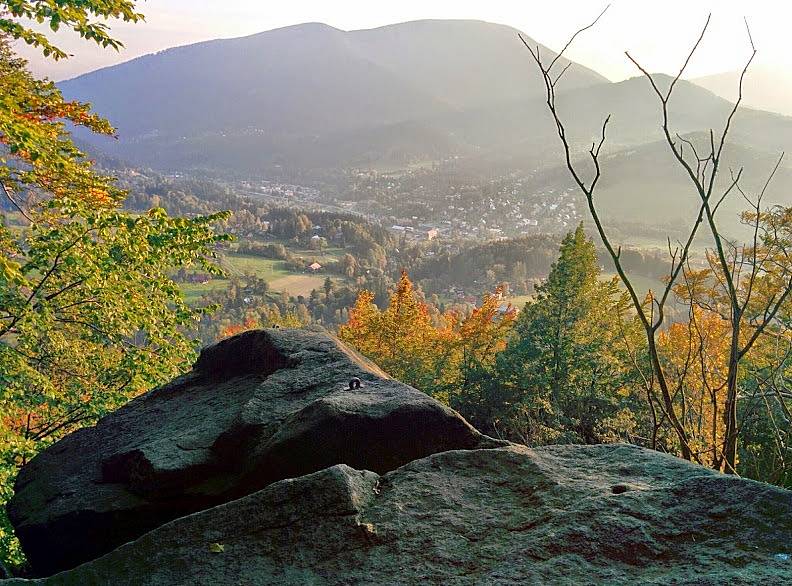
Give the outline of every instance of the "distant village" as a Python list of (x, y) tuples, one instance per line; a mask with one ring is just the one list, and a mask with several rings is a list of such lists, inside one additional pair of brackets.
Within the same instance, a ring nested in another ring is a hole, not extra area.
[(475, 183), (428, 187), (409, 174), (399, 176), (377, 175), (359, 172), (360, 180), (345, 197), (328, 198), (315, 188), (269, 181), (240, 181), (228, 186), (238, 193), (275, 204), (353, 213), (379, 222), (407, 241), (433, 240), (437, 238), (483, 241), (538, 234), (561, 233), (575, 225), (584, 217), (573, 189), (529, 187), (530, 181), (524, 178), (504, 177), (493, 179), (485, 186)]

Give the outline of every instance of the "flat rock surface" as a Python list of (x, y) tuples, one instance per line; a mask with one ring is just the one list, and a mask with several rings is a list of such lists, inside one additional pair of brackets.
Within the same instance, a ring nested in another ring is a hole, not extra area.
[[(440, 453), (424, 457), (382, 475), (338, 465), (298, 478), (280, 481), (248, 496), (172, 521), (94, 561), (35, 583), (53, 585), (111, 585), (428, 584), (792, 584), (792, 562), (782, 556), (792, 548), (792, 493), (772, 486), (722, 475), (663, 454), (628, 445), (597, 446), (558, 446), (534, 449), (516, 446)], [(8, 585), (31, 583), (17, 579)]]
[[(261, 330), (238, 335), (203, 351), (192, 372), (136, 399), (91, 427), (75, 432), (37, 456), (21, 470), (8, 512), (36, 575), (47, 575), (95, 558), (171, 520), (247, 495), (282, 479), (302, 476), (338, 464), (384, 473), (436, 452), (505, 445), (480, 434), (455, 412), (413, 388), (393, 380), (337, 340), (324, 334), (295, 330)], [(361, 379), (361, 388), (350, 390), (350, 380)]]

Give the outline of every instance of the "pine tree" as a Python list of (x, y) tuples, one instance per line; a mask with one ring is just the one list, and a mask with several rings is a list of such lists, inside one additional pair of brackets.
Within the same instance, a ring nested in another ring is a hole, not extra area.
[(615, 281), (601, 282), (594, 243), (585, 236), (582, 224), (563, 239), (558, 260), (553, 264), (548, 279), (536, 288), (536, 296), (524, 308), (518, 317), (512, 337), (497, 362), (495, 384), (490, 399), (499, 405), (493, 426), (528, 443), (543, 443), (567, 441), (593, 443), (601, 441), (608, 431), (602, 425), (616, 413), (621, 375), (612, 351), (615, 344), (616, 321), (622, 318), (619, 301), (620, 295)]

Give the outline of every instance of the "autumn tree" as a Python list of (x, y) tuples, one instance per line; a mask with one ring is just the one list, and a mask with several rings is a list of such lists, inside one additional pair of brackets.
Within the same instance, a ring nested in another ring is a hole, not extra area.
[(507, 338), (514, 324), (518, 312), (509, 304), (504, 304), (502, 300), (502, 289), (496, 289), (495, 293), (485, 294), (480, 305), (462, 317), (453, 311), (444, 313), (445, 326), (443, 336), (451, 351), (445, 358), (449, 373), (443, 380), (441, 395), (451, 406), (459, 411), (474, 424), (479, 424), (480, 406), (486, 402), (485, 396), (491, 387), (492, 380), (496, 376), (495, 367), (498, 355), (505, 349)]
[(395, 378), (423, 390), (430, 388), (435, 377), (434, 354), (436, 335), (427, 305), (419, 299), (407, 274), (403, 271), (386, 309), (381, 311), (373, 303), (373, 295), (367, 291), (362, 292), (351, 311), (348, 323), (339, 329), (340, 337), (357, 348)]
[[(674, 405), (686, 430), (689, 445), (705, 464), (713, 466), (724, 438), (725, 428), (722, 416), (725, 406), (728, 371), (728, 350), (729, 332), (728, 323), (713, 312), (691, 306), (688, 320), (675, 323), (659, 334), (658, 343), (662, 364), (673, 384)], [(666, 439), (671, 445), (662, 446), (668, 451), (676, 451), (679, 446), (674, 446), (675, 436)]]
[[(660, 113), (662, 138), (671, 154), (689, 180), (698, 211), (690, 220), (686, 236), (675, 245), (668, 241), (670, 261), (665, 286), (658, 291), (650, 291), (648, 303), (640, 296), (626, 270), (621, 250), (604, 225), (594, 196), (602, 175), (601, 156), (610, 117), (603, 122), (600, 134), (588, 151), (591, 173), (587, 178), (583, 163), (574, 159), (574, 146), (556, 106), (556, 86), (566, 71), (559, 60), (577, 36), (595, 25), (601, 15), (592, 24), (576, 32), (558, 55), (550, 58), (522, 38), (538, 68), (545, 86), (546, 103), (562, 147), (567, 169), (585, 199), (596, 230), (614, 265), (620, 279), (627, 290), (646, 337), (646, 347), (651, 366), (650, 408), (660, 410), (660, 418), (670, 426), (676, 436), (679, 453), (684, 458), (701, 463), (709, 461), (713, 468), (729, 473), (737, 473), (738, 442), (741, 429), (738, 421), (739, 383), (741, 365), (761, 336), (775, 327), (779, 313), (792, 291), (792, 265), (787, 256), (779, 266), (761, 252), (776, 236), (763, 228), (766, 224), (762, 200), (764, 191), (750, 198), (741, 188), (742, 169), (733, 170), (724, 182), (723, 154), (742, 96), (743, 79), (756, 53), (748, 30), (749, 56), (740, 76), (737, 99), (726, 115), (720, 131), (711, 130), (704, 141), (696, 141), (679, 135), (672, 128), (668, 105), (709, 26), (709, 17), (678, 73), (666, 84), (661, 82), (628, 53), (627, 57), (645, 78), (657, 100)], [(708, 255), (710, 275), (716, 286), (723, 314), (729, 323), (727, 371), (722, 413), (723, 437), (713, 459), (694, 446), (674, 394), (675, 383), (661, 356), (658, 339), (667, 323), (668, 302), (690, 266), (691, 248), (703, 226), (702, 234), (713, 245)], [(752, 240), (744, 244), (730, 240), (720, 231), (717, 215), (725, 198), (740, 193), (748, 204)], [(786, 249), (784, 239), (772, 243), (769, 248)], [(772, 283), (770, 287), (757, 286), (759, 282)]]
[(362, 291), (350, 312), (348, 322), (339, 329), (339, 336), (375, 362), (393, 377), (422, 390), (446, 403), (458, 404), (477, 387), (477, 382), (492, 365), (513, 320), (514, 313), (510, 306), (501, 311), (500, 294), (486, 295), (481, 305), (466, 315), (450, 312), (441, 315), (418, 296), (407, 274), (404, 270), (386, 309), (382, 310), (374, 304), (374, 295), (368, 291)]
[[(790, 346), (792, 334), (788, 296), (792, 267), (790, 259), (792, 240), (792, 209), (779, 206), (761, 210), (762, 193), (754, 200), (747, 197), (738, 184), (737, 189), (755, 208), (742, 214), (742, 222), (753, 230), (753, 242), (746, 246), (728, 242), (728, 257), (736, 291), (732, 292), (728, 281), (721, 276), (719, 255), (714, 251), (707, 252), (703, 269), (684, 268), (682, 281), (675, 289), (678, 296), (688, 304), (691, 316), (687, 326), (694, 334), (689, 337), (709, 347), (709, 351), (701, 353), (700, 363), (709, 365), (698, 374), (698, 378), (708, 391), (710, 408), (720, 421), (711, 423), (713, 444), (706, 447), (703, 453), (713, 467), (721, 465), (725, 445), (729, 450), (735, 434), (752, 447), (749, 451), (735, 444), (734, 465), (740, 470), (742, 462), (738, 456), (742, 451), (747, 473), (758, 479), (777, 482), (789, 475), (792, 459), (787, 440), (792, 432), (792, 419), (788, 415), (792, 406), (792, 397), (788, 392)], [(773, 455), (776, 466), (756, 466), (759, 460), (769, 461), (757, 450), (758, 441), (753, 432), (768, 438), (762, 449)], [(742, 316), (739, 330), (734, 327), (734, 302), (739, 303), (737, 310)], [(733, 358), (736, 347), (741, 358), (736, 364)]]
[[(54, 31), (62, 25), (103, 46), (120, 47), (108, 34), (105, 18), (140, 19), (131, 1), (66, 0), (55, 2), (38, 0), (22, 2), (0, 2), (0, 118), (0, 281), (0, 504), (10, 497), (17, 468), (60, 437), (95, 420), (132, 397), (188, 368), (197, 346), (186, 334), (202, 313), (186, 304), (176, 283), (169, 277), (181, 267), (195, 266), (210, 273), (220, 272), (213, 262), (215, 245), (226, 237), (217, 234), (213, 225), (227, 217), (227, 213), (186, 219), (169, 217), (161, 208), (133, 215), (120, 210), (125, 194), (116, 187), (112, 178), (96, 172), (91, 161), (74, 145), (66, 129), (67, 123), (107, 134), (114, 132), (110, 124), (91, 112), (87, 105), (64, 100), (54, 83), (34, 78), (10, 49), (10, 39), (20, 39), (41, 48), (45, 54), (59, 59), (67, 56), (42, 35), (26, 27), (25, 18), (48, 23)], [(8, 566), (21, 562), (21, 555), (2, 508), (0, 512), (0, 557)]]
[(297, 329), (304, 328), (309, 322), (307, 315), (301, 315), (298, 309), (282, 312), (276, 306), (268, 305), (252, 306), (244, 311), (240, 319), (230, 320), (223, 320), (219, 325), (219, 330), (217, 336), (212, 342), (218, 341), (250, 330), (269, 328), (286, 328)]

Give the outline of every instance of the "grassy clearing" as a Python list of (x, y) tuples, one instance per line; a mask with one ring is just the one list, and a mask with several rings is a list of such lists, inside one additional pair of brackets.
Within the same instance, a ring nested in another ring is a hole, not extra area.
[[(263, 244), (282, 244), (293, 256), (303, 258), (307, 265), (315, 261), (323, 265), (328, 263), (337, 262), (341, 259), (346, 252), (344, 248), (335, 246), (329, 247), (322, 250), (316, 250), (305, 248), (296, 247), (293, 241), (278, 239), (269, 239), (257, 238), (253, 241)], [(257, 258), (233, 253), (229, 256), (236, 256), (244, 258)], [(259, 259), (263, 261), (268, 259)]]
[(213, 291), (226, 289), (228, 285), (228, 281), (224, 279), (213, 279), (206, 283), (181, 283), (180, 286), (184, 294), (186, 302), (190, 304), (197, 302), (203, 296)]
[(284, 291), (293, 296), (297, 296), (302, 295), (307, 297), (313, 289), (322, 289), (326, 276), (309, 275), (293, 274), (294, 275), (285, 276), (270, 282), (270, 286), (273, 291)]
[(526, 303), (532, 299), (533, 295), (520, 295), (516, 296), (513, 296), (506, 299), (506, 301), (514, 307), (519, 310), (523, 308)]
[(342, 248), (332, 247), (334, 248), (327, 248), (321, 251), (306, 249), (290, 249), (291, 253), (298, 257), (302, 257), (306, 262), (308, 264), (315, 261), (321, 264), (326, 264), (340, 261), (341, 257), (345, 254), (345, 250)]
[[(266, 280), (274, 293), (284, 292), (291, 296), (308, 296), (312, 289), (321, 289), (327, 276), (323, 274), (315, 275), (289, 271), (286, 267), (285, 261), (235, 253), (228, 253), (223, 256), (221, 264), (229, 275), (241, 277), (247, 274), (253, 274)], [(202, 296), (214, 291), (227, 289), (229, 283), (228, 279), (213, 279), (206, 283), (183, 283), (181, 287), (188, 303), (193, 303), (199, 300)], [(322, 264), (336, 260), (343, 253), (342, 249), (324, 251), (324, 256), (317, 254), (310, 256), (304, 255), (311, 263), (315, 260)], [(336, 283), (340, 279), (332, 278)], [(300, 251), (293, 251), (298, 255)]]
[(285, 262), (280, 260), (263, 258), (263, 257), (243, 255), (235, 253), (225, 255), (222, 265), (231, 275), (240, 276), (246, 274), (253, 274), (268, 281), (271, 281), (290, 274), (285, 267)]

